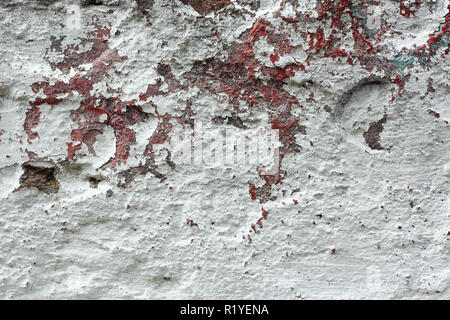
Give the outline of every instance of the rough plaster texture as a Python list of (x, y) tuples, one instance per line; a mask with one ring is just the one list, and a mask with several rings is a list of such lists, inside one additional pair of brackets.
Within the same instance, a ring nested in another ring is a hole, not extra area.
[[(358, 0), (314, 1), (298, 0), (104, 0), (100, 1), (2, 0), (0, 8), (0, 295), (4, 299), (38, 298), (255, 299), (411, 299), (450, 299), (449, 236), (450, 201), (448, 181), (450, 176), (449, 129), (449, 1)], [(268, 173), (251, 161), (223, 165), (215, 161), (176, 163), (170, 150), (180, 133), (190, 136), (198, 123), (214, 134), (212, 140), (204, 139), (204, 148), (225, 130), (270, 129), (279, 133), (277, 167)]]

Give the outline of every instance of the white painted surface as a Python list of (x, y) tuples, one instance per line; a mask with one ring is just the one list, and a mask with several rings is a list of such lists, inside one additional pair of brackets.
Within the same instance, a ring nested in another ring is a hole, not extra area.
[[(30, 88), (45, 75), (54, 81), (66, 81), (76, 73), (91, 67), (83, 65), (67, 74), (51, 69), (49, 61), (61, 61), (62, 53), (49, 53), (50, 36), (65, 36), (62, 47), (78, 43), (92, 28), (92, 16), (111, 23), (109, 46), (128, 58), (100, 82), (91, 93), (107, 94), (106, 81), (111, 88), (122, 88), (122, 101), (136, 99), (159, 77), (154, 69), (161, 61), (171, 65), (173, 74), (184, 83), (182, 75), (190, 70), (196, 61), (226, 56), (221, 46), (230, 44), (251, 27), (257, 17), (266, 19), (276, 26), (282, 20), (274, 15), (283, 1), (265, 1), (254, 18), (240, 9), (238, 14), (216, 13), (213, 18), (196, 20), (194, 10), (177, 2), (155, 0), (150, 26), (133, 1), (104, 1), (105, 5), (81, 7), (82, 28), (68, 28), (65, 8), (71, 1), (7, 1), (0, 6), (0, 133), (0, 287), (0, 297), (5, 299), (44, 298), (248, 299), (412, 299), (450, 299), (449, 236), (450, 199), (448, 182), (450, 177), (449, 126), (444, 122), (450, 120), (448, 78), (449, 56), (440, 48), (430, 69), (415, 67), (402, 95), (390, 103), (392, 84), (368, 86), (353, 94), (339, 118), (333, 118), (323, 107), (334, 107), (337, 98), (360, 80), (372, 74), (364, 68), (327, 58), (314, 59), (307, 74), (300, 72), (286, 81), (285, 90), (297, 97), (303, 108), (294, 108), (292, 112), (306, 128), (306, 135), (296, 134), (297, 143), (303, 147), (302, 152), (286, 155), (282, 162), (287, 177), (272, 192), (278, 199), (261, 204), (249, 197), (249, 185), (263, 183), (254, 164), (243, 164), (230, 169), (215, 165), (183, 164), (172, 169), (164, 162), (166, 145), (156, 145), (156, 160), (167, 179), (163, 182), (151, 174), (137, 176), (126, 189), (118, 187), (118, 173), (144, 161), (143, 152), (158, 122), (152, 106), (142, 106), (150, 115), (148, 120), (134, 125), (136, 144), (132, 146), (128, 160), (113, 169), (99, 169), (114, 155), (116, 139), (112, 127), (106, 126), (94, 145), (95, 155), (89, 153), (85, 144), (68, 166), (59, 164), (66, 157), (71, 131), (78, 126), (68, 117), (83, 99), (77, 94), (62, 97), (64, 102), (54, 107), (42, 104), (40, 124), (32, 129), (40, 135), (29, 144), (23, 126), (29, 102), (37, 97)], [(181, 115), (187, 100), (191, 100), (196, 122), (209, 123), (214, 116), (230, 116), (234, 108), (228, 100), (195, 87), (152, 99), (161, 114)], [(384, 42), (395, 50), (423, 43), (445, 18), (447, 1), (439, 1), (431, 11), (422, 6), (413, 21), (395, 13), (394, 29), (404, 34), (387, 37)], [(29, 160), (26, 149), (58, 167), (59, 193), (47, 194), (34, 188), (17, 191), (24, 162)], [(278, 62), (280, 67), (293, 62), (291, 57), (305, 61), (307, 45), (301, 40), (300, 31), (316, 31), (318, 23), (314, 21), (299, 23), (297, 32), (289, 25), (294, 50)], [(370, 124), (382, 118), (384, 113), (389, 114), (380, 138), (384, 150), (371, 150), (362, 136)], [(260, 109), (238, 115), (251, 128), (268, 127), (267, 111)], [(273, 46), (260, 39), (254, 46), (256, 57), (268, 67), (272, 64), (264, 52), (273, 53)], [(256, 234), (249, 231), (261, 216), (262, 208), (270, 212)], [(399, 3), (382, 1), (386, 14), (394, 15)], [(314, 6), (300, 0), (299, 13), (314, 11)], [(89, 177), (103, 177), (97, 188), (90, 188)], [(432, 78), (435, 91), (426, 95), (428, 78)], [(289, 4), (282, 13), (293, 17), (294, 8)], [(314, 81), (313, 90), (300, 86), (306, 80)], [(221, 36), (220, 42), (212, 36), (216, 27)], [(439, 113), (440, 119), (429, 115), (428, 108)], [(306, 103), (309, 93), (314, 92), (314, 102)], [(330, 72), (346, 74), (340, 77), (331, 77)], [(199, 228), (185, 223), (191, 218)]]

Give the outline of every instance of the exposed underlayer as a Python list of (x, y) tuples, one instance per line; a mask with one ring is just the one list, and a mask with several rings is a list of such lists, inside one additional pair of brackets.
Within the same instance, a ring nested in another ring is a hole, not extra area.
[[(5, 0), (0, 5), (0, 260), (0, 297), (7, 299), (30, 298), (313, 299), (374, 299), (450, 299), (449, 238), (450, 197), (449, 96), (450, 6), (447, 1), (359, 0), (104, 0), (100, 1), (28, 0)], [(259, 149), (258, 137), (267, 133), (277, 142), (266, 149)], [(269, 165), (257, 157), (270, 157)]]

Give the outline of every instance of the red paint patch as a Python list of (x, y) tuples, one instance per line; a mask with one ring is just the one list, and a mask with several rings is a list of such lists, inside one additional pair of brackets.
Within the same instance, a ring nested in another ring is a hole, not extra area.
[(40, 117), (41, 113), (39, 108), (34, 106), (32, 106), (29, 110), (28, 108), (26, 115), (24, 123), (24, 129), (28, 136), (28, 140), (31, 144), (31, 141), (39, 136), (38, 133), (32, 131), (32, 129), (38, 125), (40, 120)]

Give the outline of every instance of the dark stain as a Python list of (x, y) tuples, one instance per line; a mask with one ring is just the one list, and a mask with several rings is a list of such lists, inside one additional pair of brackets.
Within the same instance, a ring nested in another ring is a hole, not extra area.
[(206, 14), (210, 12), (219, 10), (225, 7), (232, 2), (230, 1), (232, 0), (180, 0), (183, 4), (188, 5), (195, 9), (198, 13), (202, 14)]
[(331, 107), (327, 105), (326, 104), (323, 108), (326, 112), (331, 113), (332, 111)]
[(154, 0), (136, 0), (137, 6), (140, 12), (146, 16), (148, 24), (149, 22), (150, 24), (150, 12), (154, 4)]
[(245, 125), (241, 118), (235, 115), (231, 115), (233, 116), (220, 117), (222, 116), (217, 116), (212, 119), (212, 122), (217, 125), (221, 125), (225, 123), (225, 120), (227, 125), (232, 125), (237, 128), (243, 129), (247, 129), (249, 127), (245, 126)]
[(175, 164), (171, 159), (171, 152), (169, 150), (165, 150), (167, 151), (167, 155), (165, 159), (166, 164), (170, 166), (169, 167), (172, 169), (175, 169)]
[(192, 227), (194, 226), (198, 228), (198, 224), (196, 223), (191, 219), (186, 219), (186, 223)]
[(383, 150), (385, 148), (381, 146), (380, 141), (380, 134), (383, 130), (383, 124), (386, 122), (387, 118), (387, 114), (384, 114), (383, 118), (375, 122), (370, 123), (370, 125), (368, 129), (363, 135), (364, 139), (371, 149), (379, 150)]
[(118, 176), (121, 181), (118, 183), (118, 187), (124, 188), (128, 187), (135, 178), (140, 175), (144, 176), (148, 173), (150, 173), (160, 180), (161, 183), (166, 179), (166, 175), (158, 171), (158, 166), (156, 165), (153, 157), (146, 158), (145, 164), (141, 164), (135, 167), (132, 167), (124, 171), (119, 172)]
[(30, 164), (25, 164), (21, 166), (23, 167), (24, 172), (20, 178), (20, 187), (14, 191), (21, 190), (25, 188), (31, 188), (35, 187), (40, 191), (44, 192), (48, 194), (57, 193), (59, 190), (60, 185), (56, 178), (56, 167), (37, 167)]
[(261, 204), (265, 203), (268, 201), (275, 201), (277, 198), (277, 196), (272, 195), (272, 183), (266, 183), (260, 187), (251, 186), (250, 190), (250, 194), (253, 201), (254, 200), (258, 199)]
[(82, 4), (82, 6), (99, 5), (103, 5), (103, 1), (99, 0), (83, 0), (81, 4)]
[(179, 122), (183, 124), (181, 125), (189, 125), (193, 130), (194, 128), (194, 113), (192, 109), (192, 101), (188, 100), (186, 104), (186, 106), (185, 110), (183, 110), (182, 114), (179, 119)]
[(101, 183), (102, 179), (99, 179), (95, 177), (90, 177), (89, 179), (90, 187), (93, 188), (97, 188), (99, 183), (100, 181)]

